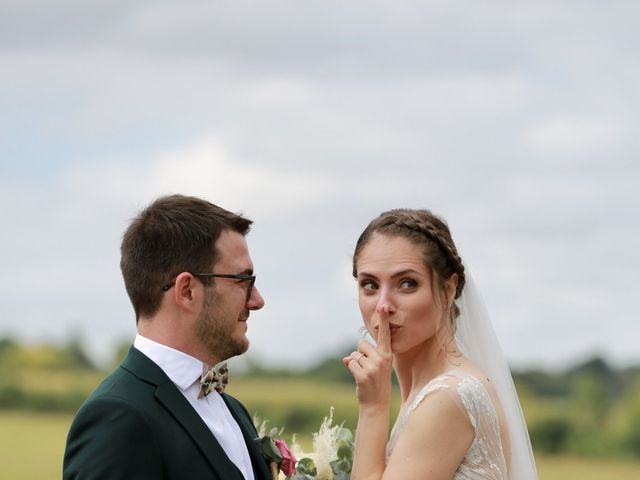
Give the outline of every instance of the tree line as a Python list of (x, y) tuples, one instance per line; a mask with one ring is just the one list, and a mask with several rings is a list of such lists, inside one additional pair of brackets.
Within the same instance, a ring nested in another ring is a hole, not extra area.
[[(563, 371), (552, 371), (541, 369), (527, 369), (513, 371), (514, 382), (521, 398), (525, 415), (535, 451), (552, 454), (569, 453), (596, 456), (640, 458), (640, 365), (617, 368), (610, 365), (604, 358), (597, 356), (578, 363)], [(9, 338), (0, 338), (0, 409), (9, 409), (75, 412), (108, 370), (116, 366), (125, 355), (129, 345), (124, 343), (115, 350), (113, 360), (108, 367), (97, 366), (86, 352), (80, 339), (71, 339), (63, 345), (46, 344), (26, 345)], [(352, 378), (339, 359), (352, 348), (347, 347), (305, 369), (298, 370), (270, 367), (249, 357), (238, 376), (248, 381), (289, 381), (322, 386), (327, 390), (339, 386), (353, 385)], [(322, 411), (326, 413), (326, 405), (303, 405), (293, 399), (282, 399), (291, 403), (287, 408), (290, 431), (304, 431), (320, 423)], [(347, 413), (348, 418), (356, 418), (356, 411)]]

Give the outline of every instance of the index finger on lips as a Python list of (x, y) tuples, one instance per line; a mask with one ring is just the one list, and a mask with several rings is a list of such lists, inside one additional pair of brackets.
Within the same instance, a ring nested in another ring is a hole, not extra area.
[(377, 342), (376, 350), (380, 353), (388, 354), (391, 353), (391, 344), (389, 320), (389, 305), (381, 305), (378, 310), (379, 323), (378, 324), (378, 330), (376, 344)]

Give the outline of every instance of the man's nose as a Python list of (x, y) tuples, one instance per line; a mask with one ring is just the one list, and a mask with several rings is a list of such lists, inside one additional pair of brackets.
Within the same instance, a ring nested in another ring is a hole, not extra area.
[(253, 286), (247, 304), (247, 308), (250, 310), (258, 310), (263, 307), (265, 303), (264, 299), (261, 295), (257, 287)]

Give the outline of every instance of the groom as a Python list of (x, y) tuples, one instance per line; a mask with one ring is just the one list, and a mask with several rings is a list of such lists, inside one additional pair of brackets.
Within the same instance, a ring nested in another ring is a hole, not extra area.
[(252, 221), (197, 198), (173, 195), (158, 199), (136, 217), (124, 234), (121, 250), (121, 267), (125, 285), (136, 315), (138, 333), (125, 361), (97, 389), (78, 411), (69, 431), (64, 459), (63, 476), (64, 480), (115, 479), (175, 479), (266, 480), (270, 478), (269, 470), (253, 440), (257, 435), (248, 412), (238, 400), (222, 392), (226, 373), (208, 369), (222, 361), (245, 352), (249, 344), (246, 333), (250, 311), (262, 309), (264, 301), (254, 284), (253, 267), (245, 238)]

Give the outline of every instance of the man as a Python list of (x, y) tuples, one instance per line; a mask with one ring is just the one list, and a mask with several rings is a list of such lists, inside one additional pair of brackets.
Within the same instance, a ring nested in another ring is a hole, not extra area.
[(211, 381), (225, 375), (208, 369), (222, 361), (245, 352), (249, 344), (246, 333), (250, 311), (262, 309), (264, 301), (254, 284), (253, 267), (245, 238), (252, 221), (197, 198), (173, 194), (158, 199), (135, 218), (125, 233), (121, 248), (121, 267), (126, 288), (136, 315), (138, 333), (127, 357), (87, 400), (76, 415), (68, 436), (63, 469), (63, 479), (178, 479), (265, 480), (271, 478), (267, 465), (253, 441), (257, 435), (250, 416), (244, 407)]

